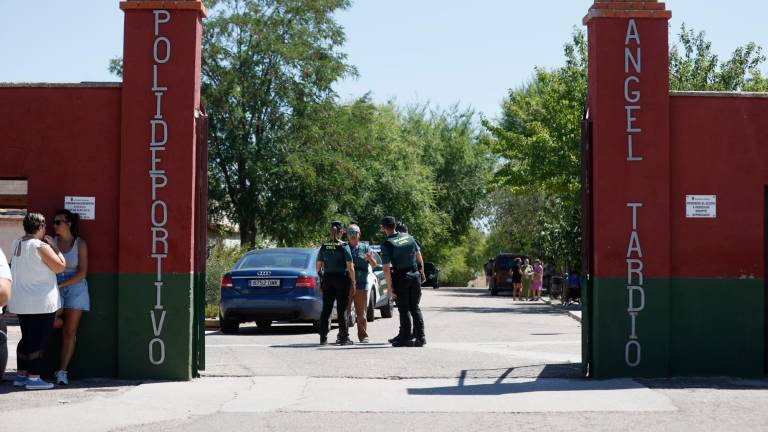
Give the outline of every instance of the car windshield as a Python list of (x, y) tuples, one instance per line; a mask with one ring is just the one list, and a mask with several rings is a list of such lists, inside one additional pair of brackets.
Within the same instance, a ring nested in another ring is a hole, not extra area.
[(297, 251), (261, 251), (245, 256), (236, 269), (259, 268), (307, 268), (311, 255), (310, 253)]
[(435, 267), (434, 263), (432, 263), (428, 262), (424, 264), (425, 271), (428, 272), (433, 272), (435, 271)]
[(513, 268), (514, 258), (510, 256), (500, 256), (502, 257), (497, 257), (495, 264), (496, 268), (501, 269), (509, 269)]

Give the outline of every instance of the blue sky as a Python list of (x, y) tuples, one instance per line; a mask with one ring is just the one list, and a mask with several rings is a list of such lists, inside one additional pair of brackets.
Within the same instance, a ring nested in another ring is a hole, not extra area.
[[(394, 100), (404, 104), (429, 101), (442, 106), (458, 103), (472, 107), (490, 117), (498, 115), (500, 102), (509, 88), (517, 87), (529, 79), (535, 66), (554, 67), (562, 62), (562, 47), (589, 7), (591, 0), (463, 0), (356, 0), (351, 8), (338, 14), (339, 21), (346, 28), (348, 41), (344, 49), (360, 72), (360, 78), (339, 83), (335, 88), (343, 98), (348, 99), (371, 91), (377, 101)], [(40, 1), (0, 0), (0, 81), (52, 82), (115, 81), (107, 70), (108, 59), (122, 54), (122, 14), (115, 0), (44, 0)], [(768, 30), (763, 21), (768, 14), (768, 2), (763, 0), (715, 1), (689, 0), (668, 0), (667, 5), (673, 11), (672, 34), (676, 33), (683, 22), (696, 29), (705, 30), (717, 53), (726, 56), (737, 46), (752, 40), (768, 48)]]

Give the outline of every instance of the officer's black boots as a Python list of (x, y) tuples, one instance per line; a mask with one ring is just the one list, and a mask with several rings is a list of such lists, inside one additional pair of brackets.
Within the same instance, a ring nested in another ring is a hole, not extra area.
[(347, 338), (348, 339), (343, 339), (338, 342), (338, 344), (342, 346), (349, 345), (354, 345), (354, 342), (351, 340)]
[(414, 346), (417, 347), (422, 347), (426, 345), (426, 339), (423, 337), (419, 338), (416, 338), (414, 341)]
[(320, 345), (327, 345), (327, 337), (323, 336), (321, 336), (320, 339)]
[(406, 340), (404, 341), (398, 338), (393, 343), (392, 341), (392, 346), (395, 347), (413, 347), (414, 345), (412, 340)]

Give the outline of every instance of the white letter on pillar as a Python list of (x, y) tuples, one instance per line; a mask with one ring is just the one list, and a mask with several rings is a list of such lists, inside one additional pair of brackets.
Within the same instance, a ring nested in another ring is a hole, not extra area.
[(640, 82), (639, 78), (635, 76), (629, 76), (625, 79), (624, 86), (624, 94), (626, 102), (631, 103), (635, 103), (639, 102), (641, 98), (641, 94), (640, 90), (633, 90), (631, 93), (629, 89), (629, 84), (632, 80), (636, 83)]
[[(163, 120), (156, 119), (154, 120), (150, 120), (151, 126), (151, 139), (150, 146), (162, 146), (166, 144), (168, 138), (167, 123)], [(157, 141), (157, 125), (162, 126), (162, 140)]]
[(639, 133), (643, 131), (639, 128), (635, 128), (632, 123), (638, 119), (632, 116), (632, 111), (636, 110), (640, 110), (641, 106), (624, 106), (627, 114), (627, 126), (626, 133)]
[[(167, 240), (168, 238), (168, 233), (167, 229), (158, 227), (151, 227), (152, 237), (152, 254), (167, 254), (169, 249)], [(158, 244), (161, 244), (163, 248), (162, 252), (158, 252)]]
[[(154, 35), (157, 36), (159, 35), (159, 24), (169, 23), (170, 19), (170, 13), (166, 10), (154, 10), (153, 12), (155, 17), (154, 22)], [(162, 16), (162, 18), (159, 17)]]
[[(627, 288), (629, 297), (629, 301), (628, 312), (632, 313), (636, 313), (644, 310), (645, 304), (645, 294), (643, 286), (628, 286)], [(637, 290), (640, 294), (639, 298), (641, 303), (635, 307), (634, 294)]]
[(643, 257), (641, 247), (639, 241), (639, 237), (636, 231), (632, 231), (631, 234), (627, 252), (627, 258), (631, 258), (632, 252), (636, 252), (638, 257), (641, 258)]
[(636, 232), (638, 226), (637, 221), (638, 208), (640, 208), (644, 205), (641, 203), (629, 203), (626, 205), (632, 209), (632, 230)]
[(641, 73), (641, 62), (642, 58), (641, 53), (641, 49), (639, 46), (636, 50), (636, 56), (632, 54), (632, 50), (628, 47), (625, 47), (625, 73), (630, 73), (629, 69), (629, 65), (631, 62), (633, 66), (636, 73)]
[(625, 45), (629, 45), (630, 40), (634, 39), (639, 46), (640, 44), (640, 38), (635, 19), (630, 19), (628, 25), (627, 33), (625, 41)]
[(643, 285), (643, 261), (636, 259), (626, 259), (627, 267), (627, 284), (629, 285), (633, 284), (633, 274), (637, 276), (637, 285)]
[[(171, 54), (171, 44), (169, 39), (165, 37), (160, 37), (155, 39), (153, 46), (153, 58), (156, 63), (161, 64), (167, 63), (170, 58)], [(163, 42), (165, 46), (165, 58), (160, 59), (158, 55), (158, 46), (160, 42)]]

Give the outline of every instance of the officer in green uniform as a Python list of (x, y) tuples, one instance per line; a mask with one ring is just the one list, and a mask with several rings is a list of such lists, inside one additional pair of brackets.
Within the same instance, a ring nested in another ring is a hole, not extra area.
[(355, 291), (355, 273), (351, 253), (348, 245), (340, 240), (343, 234), (343, 223), (335, 221), (331, 223), (331, 240), (323, 244), (320, 249), (317, 260), (317, 273), (322, 274), (321, 287), (323, 304), (320, 321), (320, 345), (326, 345), (334, 303), (336, 301), (339, 329), (339, 334), (337, 342), (341, 345), (349, 345), (353, 344), (348, 335), (347, 310), (349, 302)]
[[(423, 347), (426, 343), (423, 318), (419, 305), (421, 297), (421, 284), (425, 279), (423, 261), (419, 247), (414, 238), (406, 233), (399, 233), (395, 231), (396, 225), (395, 219), (391, 217), (384, 217), (381, 222), (382, 229), (387, 237), (381, 247), (385, 278), (389, 287), (392, 287), (392, 296), (396, 299), (400, 318), (400, 332), (392, 343), (394, 347), (409, 346)], [(410, 320), (413, 319), (413, 328)]]

